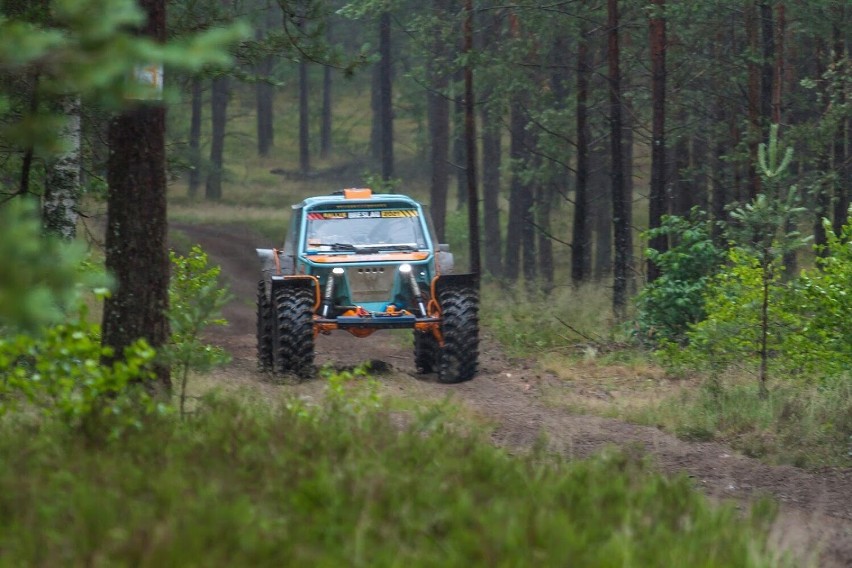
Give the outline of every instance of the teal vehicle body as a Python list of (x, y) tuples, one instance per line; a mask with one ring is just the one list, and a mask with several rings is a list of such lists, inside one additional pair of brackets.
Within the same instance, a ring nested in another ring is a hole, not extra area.
[[(413, 198), (398, 194), (374, 194), (368, 189), (344, 189), (331, 195), (310, 197), (293, 206), (289, 229), (281, 248), (257, 249), (263, 274), (258, 291), (258, 353), (260, 367), (283, 372), (304, 370), (313, 359), (313, 337), (342, 329), (358, 337), (364, 337), (382, 329), (413, 329), (415, 334), (415, 352), (418, 370), (431, 373), (438, 365), (447, 343), (442, 295), (457, 295), (456, 290), (463, 290), (465, 311), (463, 327), (477, 326), (478, 300), (475, 293), (478, 283), (475, 274), (454, 274), (453, 257), (448, 246), (437, 243), (427, 210)], [(475, 364), (458, 373), (451, 369), (443, 375), (452, 383), (471, 378)], [(478, 346), (478, 330), (465, 339), (468, 349)]]

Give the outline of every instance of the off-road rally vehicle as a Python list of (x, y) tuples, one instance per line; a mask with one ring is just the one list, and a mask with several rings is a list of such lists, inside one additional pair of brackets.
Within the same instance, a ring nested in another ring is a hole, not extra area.
[(306, 378), (314, 374), (314, 343), (317, 335), (342, 330), (361, 338), (383, 329), (413, 329), (415, 362), (418, 373), (436, 373), (440, 383), (456, 383), (472, 379), (478, 367), (478, 286), (475, 274), (453, 274), (453, 257), (447, 245), (437, 243), (429, 218), (420, 203), (399, 194), (373, 194), (370, 189), (344, 189), (331, 195), (308, 198), (293, 207), (289, 230), (282, 249), (257, 249), (263, 270), (257, 293), (257, 345), (259, 369)]

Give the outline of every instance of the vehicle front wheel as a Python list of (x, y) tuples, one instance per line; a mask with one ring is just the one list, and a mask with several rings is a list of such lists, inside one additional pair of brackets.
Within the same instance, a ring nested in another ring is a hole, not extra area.
[(266, 293), (266, 284), (263, 279), (258, 283), (257, 298), (257, 358), (258, 370), (262, 372), (267, 372), (273, 370), (273, 316), (271, 303)]
[(443, 289), (438, 295), (441, 308), (441, 327), (444, 343), (439, 352), (438, 380), (442, 383), (458, 383), (471, 380), (477, 371), (479, 342), (478, 315), (479, 303), (477, 291), (469, 286), (456, 286)]
[(285, 374), (294, 374), (302, 378), (311, 378), (315, 375), (314, 358), (313, 310), (314, 296), (312, 289), (297, 287), (279, 289), (275, 294), (274, 367), (276, 373)]
[(414, 330), (414, 346), (415, 364), (417, 372), (421, 374), (433, 373), (436, 369), (438, 356), (440, 347), (434, 335), (430, 330), (425, 332)]

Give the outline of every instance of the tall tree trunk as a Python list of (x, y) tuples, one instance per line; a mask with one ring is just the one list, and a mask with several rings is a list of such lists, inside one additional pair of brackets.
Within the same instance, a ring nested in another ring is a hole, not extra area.
[(46, 171), (43, 201), (43, 223), (46, 232), (70, 241), (76, 237), (76, 228), (78, 217), (78, 205), (81, 188), (80, 174), (81, 166), (81, 129), (80, 98), (76, 95), (65, 95), (58, 100), (57, 109), (67, 119), (59, 132), (59, 138), (65, 147), (63, 152), (49, 162)]
[(219, 200), (222, 196), (222, 180), (224, 168), (223, 156), (224, 152), (224, 145), (227, 117), (227, 107), (229, 100), (229, 79), (226, 75), (213, 79), (211, 91), (211, 134), (210, 169), (206, 180), (205, 197), (209, 200)]
[(484, 245), (485, 257), (485, 267), (491, 275), (498, 277), (502, 275), (502, 241), (499, 203), (501, 180), (501, 141), (502, 131), (500, 125), (501, 113), (484, 104), (481, 111), (483, 135), (482, 141), (483, 200), (485, 241)]
[(628, 210), (626, 186), (624, 174), (622, 127), (622, 103), (619, 43), (619, 17), (617, 0), (607, 0), (608, 25), (608, 73), (610, 92), (611, 189), (612, 195), (613, 232), (615, 251), (613, 270), (613, 295), (612, 302), (614, 314), (617, 320), (622, 321), (626, 318), (627, 295), (631, 256), (630, 245), (630, 220)]
[(264, 57), (257, 66), (257, 72), (259, 76), (256, 86), (257, 130), (258, 156), (267, 157), (274, 144), (274, 130), (273, 126), (274, 120), (274, 88), (269, 82), (272, 69), (272, 57)]
[[(110, 152), (107, 168), (108, 195), (107, 199), (106, 268), (116, 279), (116, 289), (104, 303), (102, 334), (103, 345), (112, 348), (115, 359), (121, 358), (125, 348), (142, 337), (155, 349), (160, 349), (169, 340), (168, 307), (169, 263), (167, 249), (166, 185), (165, 164), (165, 106), (157, 103), (140, 103), (118, 115), (110, 124), (108, 134)], [(165, 41), (166, 23), (165, 0), (139, 0), (140, 6), (148, 19), (141, 33), (159, 41)], [(168, 365), (158, 364), (155, 369), (159, 385), (166, 391), (172, 389)]]
[(188, 191), (190, 199), (196, 197), (200, 186), (202, 169), (201, 150), (202, 110), (203, 112), (203, 83), (200, 77), (196, 76), (192, 78), (191, 89), (191, 111), (189, 141), (189, 158), (190, 164), (188, 184)]
[(454, 126), (453, 135), (453, 162), (455, 166), (456, 192), (456, 210), (461, 211), (464, 207), (467, 201), (467, 192), (465, 164), (467, 160), (466, 151), (466, 143), (464, 133), (465, 110), (463, 89), (457, 86), (463, 85), (464, 80), (463, 71), (459, 71), (454, 79), (455, 89), (455, 95), (453, 103), (453, 122)]
[(538, 187), (536, 199), (536, 224), (538, 228), (538, 266), (541, 279), (541, 288), (545, 295), (550, 295), (554, 287), (554, 277), (555, 267), (554, 262), (551, 220), (551, 214), (555, 190), (553, 185)]
[(383, 180), (391, 180), (394, 176), (394, 158), (392, 82), (392, 56), (391, 33), (391, 12), (383, 12), (380, 16), (379, 31), (380, 71), (380, 105), (381, 141), (381, 171)]
[(782, 96), (784, 89), (784, 82), (786, 58), (785, 50), (786, 22), (786, 10), (784, 4), (778, 4), (777, 7), (776, 29), (774, 71), (772, 95), (772, 105), (771, 122), (774, 124), (780, 124), (782, 119)]
[[(613, 235), (611, 182), (603, 173), (596, 176), (590, 194), (591, 202), (590, 209), (592, 213), (594, 240), (593, 274), (595, 280), (600, 282), (609, 278), (613, 273)], [(603, 164), (606, 160), (606, 156), (595, 153), (594, 164)]]
[[(690, 142), (688, 132), (683, 131), (675, 141), (672, 154), (673, 170), (672, 212), (679, 216), (686, 216), (695, 204), (695, 189), (690, 170)], [(687, 119), (685, 109), (681, 108), (678, 114), (680, 124), (685, 124)]]
[(774, 90), (774, 79), (776, 60), (776, 33), (771, 3), (766, 0), (761, 0), (759, 7), (761, 27), (762, 53), (760, 86), (760, 113), (762, 126), (761, 139), (767, 139), (769, 120), (772, 115)]
[[(521, 181), (520, 205), (522, 216), (521, 236), (522, 256), (522, 268), (526, 286), (530, 290), (534, 289), (536, 283), (538, 268), (538, 260), (536, 252), (536, 240), (537, 230), (535, 224), (535, 202), (533, 189), (529, 182)], [(525, 161), (529, 158), (528, 151), (525, 151)]]
[[(274, 144), (274, 89), (271, 83), (271, 77), (274, 61), (270, 54), (261, 58), (256, 65), (257, 82), (255, 86), (256, 106), (258, 156), (267, 157)], [(273, 14), (271, 2), (267, 0), (262, 20), (256, 31), (256, 38), (259, 42), (264, 40), (268, 29), (272, 27)]]
[[(464, 73), (465, 132), (466, 150), (466, 171), (468, 206), (468, 234), (469, 242), (470, 272), (478, 276), (481, 272), (480, 228), (476, 168), (476, 154), (475, 101), (472, 66), (469, 62), (465, 65)], [(464, 43), (464, 52), (467, 62), (472, 55), (473, 47), (473, 0), (465, 0)]]
[(746, 5), (745, 22), (746, 32), (750, 57), (748, 65), (748, 131), (747, 135), (748, 153), (748, 199), (753, 200), (761, 190), (760, 178), (757, 171), (758, 146), (762, 140), (761, 131), (760, 108), (760, 74), (761, 66), (755, 61), (759, 53), (759, 32), (757, 8), (752, 0)]
[[(433, 57), (427, 64), (431, 87), (427, 92), (427, 105), (428, 123), (431, 147), (430, 152), (431, 175), (430, 194), (431, 214), (437, 237), (441, 243), (445, 241), (445, 227), (447, 207), (449, 171), (450, 118), (449, 101), (447, 97), (448, 79), (440, 64), (436, 64), (435, 61), (443, 61), (446, 55), (445, 43), (436, 29), (434, 33), (433, 50)], [(434, 0), (434, 10), (440, 14), (445, 10), (446, 4), (445, 0)]]
[[(827, 236), (822, 221), (829, 216), (829, 210), (832, 190), (831, 173), (831, 144), (827, 142), (819, 147), (817, 162), (820, 178), (815, 187), (815, 215), (813, 228), (815, 245), (819, 255), (824, 256), (828, 251), (824, 248), (827, 243)], [(825, 76), (827, 69), (826, 63), (829, 58), (828, 48), (824, 39), (818, 37), (816, 47), (816, 66), (817, 76), (823, 79), (818, 82), (821, 93), (821, 98), (824, 102), (823, 116), (830, 111), (831, 103)]]
[[(30, 187), (30, 181), (32, 170), (32, 165), (35, 153), (34, 145), (31, 142), (25, 150), (22, 160), (21, 171), (18, 190), (18, 195), (28, 195)], [(29, 111), (31, 115), (35, 115), (39, 107), (39, 99), (38, 92), (39, 76), (37, 73), (32, 75), (32, 89), (30, 94)]]
[[(833, 163), (837, 178), (833, 216), (833, 230), (838, 236), (849, 218), (850, 198), (850, 179), (852, 179), (852, 159), (850, 155), (851, 146), (850, 139), (850, 121), (848, 114), (839, 121), (834, 138)], [(840, 24), (844, 20), (844, 7), (839, 4), (835, 8), (835, 15), (833, 30), (833, 57), (835, 68), (840, 69), (843, 61), (849, 59)], [(846, 97), (847, 91), (841, 91), (838, 95), (838, 105), (848, 104)]]
[[(519, 276), (521, 253), (521, 235), (526, 221), (524, 213), (525, 209), (524, 197), (525, 187), (520, 175), (513, 171), (510, 183), (509, 206), (505, 260), (505, 277), (510, 282), (516, 282)], [(511, 102), (510, 115), (510, 160), (514, 167), (519, 164), (525, 154), (525, 135), (526, 117), (522, 102), (517, 97)]]
[(382, 113), (381, 78), (381, 62), (378, 62), (373, 65), (371, 81), (371, 98), (370, 102), (372, 119), (371, 123), (370, 142), (370, 154), (373, 164), (380, 166), (382, 162), (382, 123), (381, 119)]
[(326, 159), (330, 156), (332, 143), (332, 68), (326, 64), (323, 69), (323, 87), (320, 136), (320, 159)]
[[(502, 276), (502, 241), (499, 203), (501, 184), (501, 169), (502, 105), (491, 99), (494, 95), (492, 89), (482, 93), (482, 105), (480, 111), (482, 130), (482, 162), (483, 217), (485, 268), (491, 275), (498, 277)], [(497, 46), (502, 39), (502, 18), (495, 14), (485, 14), (480, 38), (480, 49), (489, 50)]]
[[(711, 214), (711, 234), (714, 243), (721, 248), (725, 245), (723, 230), (721, 223), (726, 220), (726, 207), (730, 198), (729, 184), (731, 184), (731, 176), (726, 173), (730, 170), (730, 165), (726, 165), (724, 158), (727, 154), (729, 141), (722, 136), (714, 133), (711, 143), (713, 149), (711, 161), (711, 195), (710, 200)], [(723, 97), (719, 96), (714, 103), (713, 116), (717, 124), (726, 124), (725, 109), (727, 105)]]
[[(571, 253), (571, 276), (573, 285), (577, 286), (588, 277), (587, 269), (590, 257), (590, 243), (588, 239), (588, 212), (589, 146), (591, 137), (589, 123), (588, 106), (589, 83), (591, 71), (589, 63), (589, 52), (587, 24), (582, 24), (577, 54), (576, 129), (577, 156)], [(586, 5), (585, 0), (581, 4)]]
[[(666, 105), (666, 33), (665, 0), (653, 0), (653, 10), (650, 22), (651, 65), (652, 83), (652, 133), (651, 156), (651, 175), (649, 195), (649, 229), (660, 228), (662, 217), (667, 213), (666, 179), (666, 148), (665, 127)], [(650, 239), (649, 247), (660, 252), (668, 251), (668, 239), (664, 234)], [(649, 282), (656, 280), (660, 275), (659, 267), (648, 259), (647, 268), (647, 277)]]
[[(321, 118), (320, 139), (320, 158), (324, 160), (328, 158), (331, 152), (332, 140), (332, 67), (326, 64), (323, 68), (323, 84)], [(326, 40), (330, 45), (333, 40), (333, 30), (331, 20), (326, 23)]]
[(301, 174), (307, 174), (310, 170), (310, 142), (309, 125), (310, 121), (309, 98), (308, 62), (303, 59), (299, 63), (298, 69), (299, 83), (299, 166)]

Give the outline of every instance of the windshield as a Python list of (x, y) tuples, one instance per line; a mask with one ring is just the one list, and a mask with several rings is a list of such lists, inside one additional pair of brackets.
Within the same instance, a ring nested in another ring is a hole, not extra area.
[(428, 248), (418, 211), (411, 209), (391, 210), (315, 212), (307, 213), (306, 251), (338, 251), (342, 252), (368, 250), (416, 250)]

